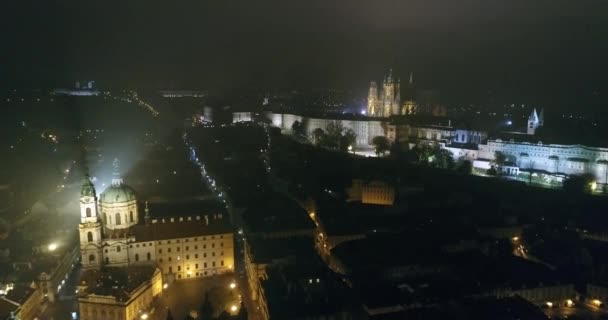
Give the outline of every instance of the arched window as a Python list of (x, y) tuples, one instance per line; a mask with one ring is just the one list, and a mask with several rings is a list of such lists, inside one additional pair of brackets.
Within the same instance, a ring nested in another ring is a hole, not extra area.
[(91, 254), (90, 256), (89, 254), (89, 263), (93, 263), (95, 260), (95, 255)]
[(87, 234), (87, 238), (88, 242), (93, 242), (93, 234), (92, 232), (88, 232)]
[(120, 225), (121, 223), (121, 217), (119, 213), (116, 213), (115, 216), (115, 223), (116, 225)]
[(119, 252), (121, 252), (121, 246), (120, 245), (116, 247), (116, 251)]
[(86, 209), (86, 217), (91, 217), (91, 209), (92, 208), (88, 207)]
[(133, 211), (131, 211), (129, 212), (130, 222), (132, 223), (134, 222), (134, 218)]
[(151, 254), (149, 251), (147, 254), (147, 260), (150, 261), (151, 259)]
[(139, 255), (137, 254), (135, 254), (135, 261), (139, 261)]

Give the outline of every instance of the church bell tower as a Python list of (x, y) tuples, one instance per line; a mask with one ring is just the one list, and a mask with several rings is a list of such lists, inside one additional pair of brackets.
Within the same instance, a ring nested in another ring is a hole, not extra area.
[(99, 269), (102, 262), (102, 239), (101, 224), (97, 209), (97, 198), (95, 188), (87, 174), (81, 188), (80, 207), (80, 212), (81, 220), (79, 225), (80, 243), (80, 249), (82, 265), (84, 269)]

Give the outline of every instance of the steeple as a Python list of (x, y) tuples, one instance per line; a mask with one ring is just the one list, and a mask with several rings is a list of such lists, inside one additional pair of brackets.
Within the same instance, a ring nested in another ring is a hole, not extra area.
[(123, 181), (120, 174), (119, 162), (118, 158), (115, 158), (113, 162), (113, 174), (112, 185), (117, 186), (118, 186), (122, 185)]
[(536, 129), (540, 126), (539, 117), (535, 108), (534, 108), (528, 119), (527, 134), (531, 135), (535, 135)]
[(541, 109), (538, 121), (539, 121), (539, 126), (543, 126), (544, 124), (544, 109), (545, 108)]
[(387, 82), (390, 83), (392, 83), (392, 69), (393, 68), (389, 69), (388, 78)]
[(150, 224), (151, 220), (151, 218), (149, 214), (148, 201), (145, 201), (145, 218), (144, 216), (145, 223), (146, 225)]
[(410, 72), (409, 79), (409, 86), (412, 87), (413, 85), (413, 72)]
[(88, 174), (86, 174), (83, 183), (81, 190), (81, 197), (96, 197), (96, 193), (94, 185), (92, 183), (90, 178)]
[(536, 110), (535, 107), (530, 115), (528, 120), (534, 122), (534, 123), (538, 123), (539, 122), (539, 118)]

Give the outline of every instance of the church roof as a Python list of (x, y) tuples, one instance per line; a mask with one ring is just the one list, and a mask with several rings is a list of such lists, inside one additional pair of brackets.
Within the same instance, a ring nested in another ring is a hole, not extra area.
[(208, 215), (206, 220), (204, 216), (195, 217), (197, 216), (183, 217), (180, 222), (180, 218), (174, 219), (161, 219), (149, 224), (140, 224), (130, 228), (130, 232), (134, 235), (137, 242), (148, 241), (154, 241), (181, 238), (186, 238), (200, 236), (226, 234), (234, 231), (227, 217), (220, 218), (218, 215)]
[(107, 188), (103, 191), (100, 197), (100, 201), (102, 204), (106, 204), (123, 203), (131, 201), (136, 199), (135, 191), (130, 187), (124, 184), (113, 184)]

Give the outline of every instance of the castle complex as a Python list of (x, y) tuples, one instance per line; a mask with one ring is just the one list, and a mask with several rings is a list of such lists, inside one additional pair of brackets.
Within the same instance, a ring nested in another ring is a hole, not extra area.
[[(470, 160), (475, 168), (488, 169), (497, 152), (503, 153), (510, 164), (508, 174), (517, 174), (520, 170), (532, 170), (560, 176), (588, 173), (595, 176), (597, 183), (608, 184), (608, 148), (577, 145), (551, 144), (544, 143), (538, 138), (537, 131), (544, 126), (544, 112), (533, 109), (528, 118), (525, 132), (506, 132), (492, 138), (487, 131), (453, 127), (447, 119), (441, 124), (424, 124), (407, 116), (377, 117), (335, 114), (331, 116), (325, 115), (309, 116), (268, 112), (264, 114), (273, 125), (287, 132), (291, 130), (293, 123), (297, 121), (303, 123), (307, 136), (311, 137), (314, 130), (318, 128), (325, 130), (328, 124), (338, 122), (346, 129), (351, 129), (356, 133), (356, 149), (373, 149), (372, 139), (377, 136), (385, 136), (392, 142), (408, 143), (412, 146), (416, 144), (437, 144), (451, 152), (455, 161)], [(233, 114), (233, 122), (253, 120), (250, 112), (242, 112)]]

